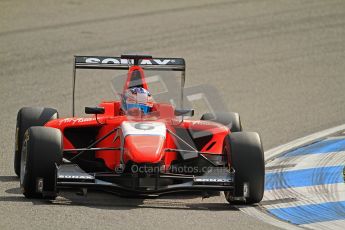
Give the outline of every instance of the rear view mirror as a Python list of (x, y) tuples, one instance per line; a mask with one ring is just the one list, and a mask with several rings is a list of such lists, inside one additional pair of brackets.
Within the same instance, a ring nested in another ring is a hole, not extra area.
[(192, 109), (175, 109), (174, 113), (176, 117), (177, 116), (190, 116), (190, 117), (194, 116), (194, 110)]
[(104, 114), (105, 112), (104, 108), (102, 107), (85, 107), (85, 113), (88, 114)]

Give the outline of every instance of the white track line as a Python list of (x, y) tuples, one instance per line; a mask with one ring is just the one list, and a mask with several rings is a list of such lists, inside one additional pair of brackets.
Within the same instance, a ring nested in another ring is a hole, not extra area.
[(324, 167), (337, 166), (341, 165), (345, 163), (345, 150), (340, 152), (333, 152), (318, 154), (309, 154), (289, 157), (285, 157), (277, 158), (269, 162), (266, 166), (267, 167), (278, 165), (292, 165), (288, 168), (281, 168), (270, 170), (266, 170), (266, 173), (285, 172), (296, 170), (308, 169), (313, 168)]
[(268, 204), (267, 205), (263, 204), (262, 205), (265, 209), (294, 207), (302, 205), (313, 204), (317, 204), (327, 202), (332, 202), (345, 201), (345, 183), (337, 183), (335, 184), (321, 185), (292, 188), (274, 190), (266, 191), (264, 196), (263, 203), (278, 200), (286, 200), (286, 203)]
[(287, 143), (271, 149), (265, 152), (265, 157), (266, 161), (268, 161), (280, 154), (282, 153), (293, 149), (313, 142), (317, 140), (342, 131), (343, 130), (345, 130), (345, 124), (343, 125), (337, 126), (332, 128), (315, 133), (292, 141)]
[[(265, 152), (265, 158), (267, 163), (279, 155), (283, 153), (302, 146), (315, 141), (326, 137), (333, 134), (340, 132), (345, 129), (345, 124), (338, 126), (332, 128), (315, 133), (295, 140), (280, 146), (276, 147)], [(284, 229), (302, 229), (302, 228), (277, 219), (257, 208), (253, 207), (238, 208), (247, 214), (272, 225)]]

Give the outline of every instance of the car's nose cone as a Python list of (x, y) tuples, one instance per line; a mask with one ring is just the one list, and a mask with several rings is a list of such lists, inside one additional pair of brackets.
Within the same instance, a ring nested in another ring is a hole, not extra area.
[(162, 158), (164, 154), (164, 148), (166, 133), (166, 127), (164, 123), (160, 122), (138, 122), (126, 121), (122, 123), (121, 128), (124, 138), (124, 145), (126, 157), (133, 161), (137, 163), (155, 163), (159, 162)]
[(165, 137), (159, 136), (146, 136), (134, 135), (130, 135), (125, 138), (125, 153), (126, 151), (128, 157), (133, 161), (137, 163), (155, 163), (159, 162), (162, 158), (164, 154), (163, 150)]

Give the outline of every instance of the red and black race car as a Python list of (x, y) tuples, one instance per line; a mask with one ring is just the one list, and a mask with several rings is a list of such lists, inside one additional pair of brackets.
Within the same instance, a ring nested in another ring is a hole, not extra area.
[[(259, 135), (253, 132), (243, 132), (239, 115), (235, 113), (206, 113), (198, 120), (186, 119), (194, 116), (194, 110), (188, 109), (178, 108), (176, 103), (165, 102), (157, 102), (150, 92), (150, 84), (146, 72), (150, 70), (179, 73), (181, 80), (181, 98), (183, 102), (183, 91), (185, 79), (185, 61), (181, 58), (153, 58), (147, 55), (121, 55), (121, 57), (75, 56), (74, 61), (73, 90), (73, 116), (69, 118), (59, 118), (57, 109), (38, 107), (25, 107), (19, 110), (17, 117), (14, 166), (15, 172), (20, 178), (20, 186), (25, 197), (34, 198), (55, 199), (61, 189), (77, 189), (85, 192), (89, 189), (97, 189), (125, 196), (152, 196), (175, 192), (195, 191), (207, 194), (216, 191), (224, 191), (227, 201), (231, 203), (256, 203), (262, 200), (264, 189), (264, 158), (262, 145)], [(119, 100), (105, 101), (94, 107), (85, 107), (85, 114), (92, 114), (85, 118), (75, 116), (75, 86), (77, 69), (106, 69), (127, 71)]]

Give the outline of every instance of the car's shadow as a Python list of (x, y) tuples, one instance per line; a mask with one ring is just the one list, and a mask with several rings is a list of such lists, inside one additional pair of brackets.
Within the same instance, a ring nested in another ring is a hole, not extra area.
[[(0, 196), (0, 202), (30, 202), (35, 205), (45, 205), (68, 206), (82, 206), (100, 209), (121, 209), (126, 210), (140, 208), (163, 209), (199, 210), (225, 211), (238, 211), (238, 208), (232, 206), (226, 202), (224, 197), (212, 196), (209, 198), (202, 199), (201, 194), (191, 193), (183, 193), (167, 195), (154, 198), (127, 198), (99, 191), (90, 191), (85, 195), (81, 195), (74, 191), (62, 191), (55, 200), (26, 199), (22, 194), (20, 187), (12, 187), (5, 190), (6, 196)], [(0, 176), (0, 182), (19, 182), (18, 178), (14, 176)]]

